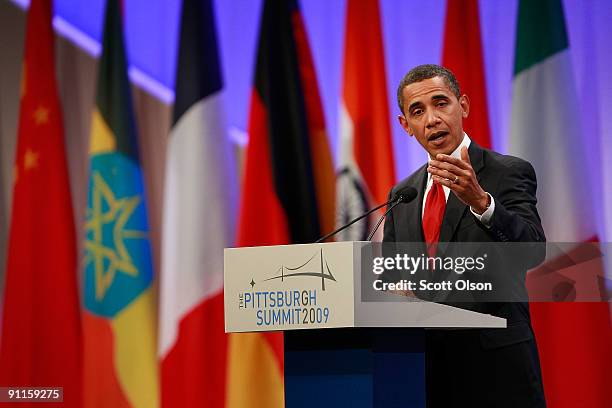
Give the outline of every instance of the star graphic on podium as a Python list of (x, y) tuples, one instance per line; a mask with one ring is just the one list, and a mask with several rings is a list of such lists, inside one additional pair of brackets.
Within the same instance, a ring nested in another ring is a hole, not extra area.
[[(87, 211), (88, 215), (86, 226), (88, 237), (86, 244), (87, 255), (86, 262), (93, 262), (95, 274), (95, 296), (98, 300), (103, 299), (107, 291), (112, 284), (118, 273), (122, 273), (132, 277), (138, 276), (138, 269), (133, 263), (126, 245), (126, 239), (147, 239), (146, 231), (126, 230), (125, 226), (135, 210), (141, 202), (141, 198), (137, 195), (118, 199), (98, 171), (93, 173), (93, 186), (91, 206)], [(110, 228), (112, 234), (108, 233)]]
[(252, 279), (250, 283), (251, 287), (253, 288), (255, 285), (255, 281)]

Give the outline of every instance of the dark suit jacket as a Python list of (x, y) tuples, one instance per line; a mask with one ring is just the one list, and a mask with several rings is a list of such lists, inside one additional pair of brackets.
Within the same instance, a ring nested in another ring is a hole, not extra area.
[[(427, 330), (427, 387), (428, 407), (545, 407), (538, 355), (527, 303), (507, 303), (483, 303), (470, 308), (507, 319), (508, 328), (504, 329)], [(472, 141), (468, 151), (473, 168), (483, 189), (491, 194), (495, 201), (495, 208), (489, 229), (481, 224), (463, 203), (451, 192), (448, 198), (440, 235), (440, 242), (545, 242), (545, 237), (536, 207), (536, 177), (533, 167), (527, 162), (518, 158), (499, 154), (482, 148)], [(423, 242), (422, 213), (423, 198), (427, 179), (426, 164), (393, 188), (390, 195), (407, 186), (417, 188), (418, 197), (412, 202), (395, 207), (386, 219), (384, 230), (384, 242)], [(521, 265), (525, 270), (528, 265)]]

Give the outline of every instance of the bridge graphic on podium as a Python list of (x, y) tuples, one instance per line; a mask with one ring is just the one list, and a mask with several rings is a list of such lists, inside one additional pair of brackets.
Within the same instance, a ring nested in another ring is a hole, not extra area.
[(328, 280), (336, 282), (328, 263), (324, 256), (322, 247), (319, 251), (315, 252), (307, 261), (298, 266), (292, 267), (282, 265), (276, 270), (277, 275), (264, 280), (265, 281), (280, 279), (283, 283), (286, 278), (302, 276), (309, 276), (321, 279), (321, 289), (325, 291), (325, 281)]

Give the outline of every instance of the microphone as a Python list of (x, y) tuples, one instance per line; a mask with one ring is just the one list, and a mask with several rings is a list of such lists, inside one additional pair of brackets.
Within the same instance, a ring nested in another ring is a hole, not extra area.
[(406, 187), (401, 189), (395, 193), (392, 199), (371, 209), (365, 213), (346, 224), (318, 239), (315, 243), (319, 243), (324, 241), (330, 237), (347, 228), (356, 222), (364, 218), (379, 209), (387, 205), (392, 204), (391, 206), (380, 219), (374, 230), (368, 238), (368, 242), (384, 218), (394, 207), (400, 203), (407, 203), (413, 200), (418, 194), (416, 189), (412, 187)]
[(396, 192), (392, 201), (397, 201), (403, 203), (407, 203), (411, 201), (417, 197), (418, 193), (416, 189), (412, 187), (405, 187)]

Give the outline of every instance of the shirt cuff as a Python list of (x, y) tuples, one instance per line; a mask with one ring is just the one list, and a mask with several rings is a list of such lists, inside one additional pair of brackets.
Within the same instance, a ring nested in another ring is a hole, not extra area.
[(491, 219), (493, 215), (495, 206), (495, 202), (492, 196), (487, 192), (488, 197), (489, 196), (490, 200), (490, 204), (483, 214), (477, 214), (470, 206), (470, 209), (471, 213), (475, 216), (477, 220), (487, 227), (489, 227), (491, 222)]

